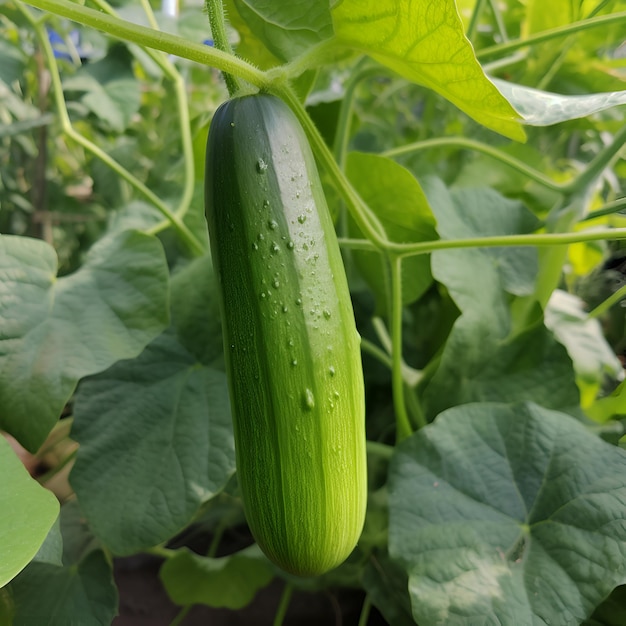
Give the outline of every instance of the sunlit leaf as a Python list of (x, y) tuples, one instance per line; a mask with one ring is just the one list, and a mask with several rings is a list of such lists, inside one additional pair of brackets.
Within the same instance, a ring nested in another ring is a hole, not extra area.
[(478, 122), (506, 136), (523, 141), (526, 135), (518, 122), (516, 112), (486, 76), (477, 60), (470, 42), (466, 38), (453, 0), (425, 0), (418, 2), (404, 2), (400, 0), (340, 0), (331, 8), (336, 35), (340, 41), (364, 52), (409, 80), (433, 89)]
[(332, 36), (332, 23), (327, 0), (297, 0), (290, 2), (279, 0), (234, 0), (235, 7), (249, 28), (275, 56), (284, 61), (293, 59), (314, 45)]
[(21, 461), (16, 455), (5, 437), (0, 434), (0, 509), (0, 553), (0, 588), (5, 585), (28, 564), (40, 548), (58, 515), (59, 504), (54, 494), (40, 486), (28, 473)]

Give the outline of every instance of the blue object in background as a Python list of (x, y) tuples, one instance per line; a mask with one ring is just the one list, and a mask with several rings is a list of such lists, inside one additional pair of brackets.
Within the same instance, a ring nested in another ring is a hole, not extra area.
[[(76, 59), (67, 51), (67, 42), (61, 35), (52, 29), (48, 27), (48, 37), (52, 47), (55, 58), (71, 61)], [(74, 29), (68, 33), (69, 40), (74, 47), (81, 61), (84, 62), (88, 59), (88, 53), (81, 46), (80, 32)]]

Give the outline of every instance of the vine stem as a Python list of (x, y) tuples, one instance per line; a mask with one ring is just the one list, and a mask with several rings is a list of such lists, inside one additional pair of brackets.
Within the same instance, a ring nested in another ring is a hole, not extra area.
[(479, 21), (484, 9), (485, 5), (485, 0), (476, 0), (466, 32), (466, 37), (471, 40), (473, 39), (477, 29)]
[(563, 37), (585, 30), (618, 24), (623, 24), (626, 19), (626, 11), (623, 11), (607, 15), (594, 17), (579, 21), (563, 26), (539, 32), (529, 36), (524, 39), (518, 39), (495, 45), (484, 48), (476, 52), (477, 58), (480, 59), (496, 55), (504, 55), (521, 48), (538, 44), (553, 39)]
[(622, 197), (607, 203), (601, 207), (588, 213), (581, 221), (590, 221), (597, 218), (609, 215), (622, 211), (626, 209), (626, 197)]
[(435, 138), (409, 144), (385, 151), (382, 155), (389, 158), (393, 158), (423, 150), (449, 146), (474, 150), (489, 156), (518, 171), (532, 180), (551, 190), (566, 194), (576, 193), (584, 188), (594, 180), (610, 162), (626, 141), (626, 126), (614, 136), (613, 142), (601, 150), (588, 165), (584, 172), (565, 183), (557, 183), (533, 168), (528, 166), (520, 160), (486, 144), (465, 137), (449, 137)]
[(359, 620), (358, 626), (367, 626), (368, 621), (371, 608), (372, 605), (371, 600), (369, 595), (366, 595), (363, 603)]
[[(183, 191), (177, 207), (173, 214), (182, 220), (188, 211), (193, 195), (195, 177), (193, 165), (194, 159), (189, 110), (184, 79), (175, 67), (163, 53), (146, 47), (145, 52), (161, 69), (166, 77), (170, 79), (173, 85), (177, 108), (184, 167), (184, 178)], [(141, 4), (150, 22), (154, 28), (158, 28), (158, 23), (148, 0), (142, 0)], [(118, 17), (111, 5), (104, 0), (92, 0), (97, 6), (111, 16)], [(166, 219), (146, 231), (149, 234), (155, 235), (170, 225), (170, 220)]]
[(19, 2), (15, 4), (32, 26), (47, 60), (52, 86), (52, 93), (62, 132), (71, 140), (78, 144), (103, 162), (151, 202), (164, 216), (172, 225), (180, 237), (194, 254), (199, 255), (204, 254), (204, 247), (188, 228), (179, 216), (174, 214), (167, 205), (146, 186), (98, 146), (75, 130), (71, 123), (64, 99), (62, 86), (57, 64), (46, 32), (41, 22), (35, 19), (29, 11)]
[[(216, 48), (226, 53), (231, 56), (235, 56), (227, 35), (225, 20), (224, 9), (222, 0), (206, 0), (205, 5), (208, 13), (212, 36)], [(223, 71), (222, 74), (230, 96), (232, 97), (242, 88), (236, 76), (228, 72)]]
[(293, 90), (287, 85), (282, 85), (271, 90), (287, 102), (302, 125), (317, 156), (349, 208), (354, 219), (361, 231), (377, 248), (384, 249), (390, 244), (380, 221), (369, 209), (345, 176), (336, 160)]
[(626, 298), (626, 286), (623, 286), (600, 304), (598, 306), (588, 313), (587, 318), (590, 319), (598, 318), (611, 308), (614, 305)]
[[(425, 254), (438, 250), (462, 248), (547, 246), (564, 245), (604, 240), (619, 240), (626, 239), (626, 228), (608, 228), (578, 232), (552, 233), (541, 234), (509, 235), (480, 237), (460, 239), (435, 240), (410, 244), (397, 244), (390, 242), (387, 248), (403, 257)], [(338, 238), (341, 247), (371, 251), (379, 251), (369, 240), (361, 239)]]
[(274, 621), (272, 626), (282, 626), (291, 598), (293, 590), (293, 587), (291, 583), (286, 583), (280, 601)]
[(402, 357), (402, 315), (403, 311), (402, 298), (402, 257), (393, 255), (390, 259), (391, 282), (392, 290), (391, 315), (392, 353), (392, 392), (396, 414), (396, 438), (399, 443), (411, 435), (413, 431), (406, 407), (404, 393), (403, 364)]
[(159, 31), (112, 16), (66, 0), (23, 0), (25, 4), (38, 8), (104, 32), (116, 38), (132, 42), (144, 47), (152, 48), (199, 63), (213, 67), (223, 72), (234, 74), (260, 88), (267, 87), (267, 74), (241, 59), (206, 45), (193, 42), (179, 36)]

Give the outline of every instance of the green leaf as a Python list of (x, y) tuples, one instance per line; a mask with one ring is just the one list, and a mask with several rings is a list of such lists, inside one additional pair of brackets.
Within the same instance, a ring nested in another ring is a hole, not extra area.
[(4, 586), (30, 562), (40, 548), (59, 513), (59, 504), (54, 494), (40, 486), (28, 473), (24, 466), (12, 449), (6, 438), (0, 434), (0, 508), (5, 514), (0, 515), (0, 587)]
[[(224, 0), (224, 6), (229, 25), (233, 27), (237, 32), (239, 36), (239, 41), (236, 47), (236, 52), (238, 56), (249, 61), (253, 60), (255, 65), (261, 69), (265, 70), (280, 64), (281, 62), (267, 47), (263, 41), (253, 32), (248, 24), (240, 15), (237, 6), (237, 0)], [(204, 153), (206, 141), (204, 142), (203, 149), (203, 163), (204, 161)]]
[(137, 359), (119, 362), (105, 372), (82, 383), (77, 394), (72, 437), (81, 444), (70, 481), (78, 497), (81, 508), (96, 535), (116, 554), (130, 554), (165, 541), (188, 524), (200, 505), (218, 492), (234, 472), (234, 446), (225, 373), (200, 364), (178, 341), (170, 330), (152, 342)]
[(566, 348), (572, 360), (578, 377), (588, 384), (595, 384), (599, 386), (607, 375), (616, 379), (622, 375), (623, 368), (619, 360), (605, 339), (599, 321), (589, 317), (584, 309), (584, 302), (576, 296), (560, 290), (555, 290), (552, 295), (545, 310), (545, 321), (546, 325)]
[(70, 624), (80, 624), (80, 626), (110, 626), (117, 612), (118, 595), (113, 580), (111, 568), (102, 551), (98, 550), (91, 553), (75, 567), (61, 567), (47, 563), (33, 563), (16, 578), (11, 585), (12, 597), (15, 608), (14, 626), (66, 626)]
[[(26, 56), (19, 46), (3, 38), (0, 41), (0, 82), (7, 86), (11, 86), (16, 81), (20, 80), (24, 76), (24, 72)], [(0, 93), (4, 94), (3, 86), (0, 86)]]
[(250, 29), (274, 55), (283, 61), (292, 60), (313, 46), (332, 36), (333, 30), (329, 7), (327, 0), (299, 0), (288, 2), (281, 0), (233, 0), (238, 12)]
[(498, 89), (516, 109), (522, 116), (525, 124), (536, 126), (547, 126), (574, 119), (582, 118), (616, 106), (626, 104), (626, 91), (619, 91), (570, 96), (547, 92), (520, 85), (510, 83), (502, 80), (492, 79)]
[[(371, 154), (353, 152), (348, 155), (346, 166), (347, 175), (359, 194), (378, 218), (390, 240), (401, 243), (437, 240), (435, 220), (425, 195), (417, 181), (410, 171), (388, 158)], [(389, 291), (386, 263), (378, 252), (354, 251), (352, 255), (363, 276), (375, 293), (378, 311), (385, 315), (388, 310), (387, 298)], [(403, 290), (403, 305), (414, 302), (433, 284), (430, 269), (430, 259), (428, 255), (417, 255), (402, 260)], [(353, 222), (349, 227), (356, 237), (364, 236)]]
[(432, 89), (450, 101), (479, 123), (508, 137), (521, 141), (525, 141), (525, 133), (517, 120), (517, 113), (485, 75), (475, 55), (471, 44), (464, 35), (463, 26), (457, 12), (454, 0), (423, 0), (419, 2), (404, 2), (400, 0), (341, 0), (332, 7), (332, 16), (336, 34), (339, 41), (362, 51), (407, 79)]
[(171, 283), (171, 309), (172, 323), (180, 343), (203, 364), (223, 370), (224, 353), (223, 348), (218, 295), (216, 289), (215, 279), (213, 274), (211, 256), (207, 255), (193, 260), (173, 276)]
[[(498, 248), (440, 250), (432, 254), (432, 275), (444, 285), (461, 312), (445, 344), (437, 370), (424, 391), (424, 407), (429, 418), (454, 405), (479, 401), (517, 401), (532, 400), (547, 407), (570, 410), (578, 404), (579, 397), (571, 362), (565, 350), (543, 325), (524, 325), (521, 331), (515, 328), (511, 312), (512, 296), (526, 297), (533, 292), (538, 265), (536, 249), (504, 247)], [(458, 190), (450, 195), (441, 184), (428, 180), (427, 193), (437, 220), (439, 233), (443, 239), (523, 233), (536, 228), (536, 219), (521, 203), (506, 199), (495, 191), (479, 188)]]
[(128, 127), (133, 117), (139, 110), (141, 103), (141, 91), (139, 81), (135, 78), (132, 66), (133, 58), (126, 46), (118, 44), (112, 47), (106, 57), (95, 62), (82, 66), (76, 74), (63, 82), (63, 90), (85, 92), (81, 100), (89, 109), (93, 113), (113, 130), (121, 133)]
[(178, 605), (185, 606), (193, 604), (202, 604), (217, 608), (224, 608), (238, 610), (248, 605), (260, 589), (268, 585), (273, 577), (273, 571), (258, 547), (254, 545), (235, 554), (219, 558), (203, 557), (182, 549), (164, 563), (160, 571), (160, 578), (171, 600)]
[(98, 241), (86, 256), (82, 267), (72, 275), (57, 279), (55, 275), (57, 262), (54, 250), (43, 241), (15, 236), (0, 236), (0, 411), (0, 426), (15, 436), (24, 447), (34, 453), (45, 439), (73, 392), (79, 379), (103, 370), (118, 360), (136, 356), (168, 323), (168, 270), (161, 243), (154, 237), (131, 230)]
[(444, 624), (452, 626), (475, 624), (579, 624), (626, 576), (626, 526), (623, 519), (626, 500), (626, 453), (592, 435), (571, 417), (533, 405), (476, 404), (451, 409), (398, 447), (390, 467), (390, 555), (407, 570), (414, 617), (421, 626)]
[[(223, 351), (218, 298), (210, 257), (206, 256), (193, 261), (176, 271), (171, 282), (171, 327), (148, 346), (137, 359), (117, 363), (107, 371), (82, 383), (78, 391), (72, 435), (81, 444), (70, 480), (78, 495), (81, 506), (96, 533), (108, 547), (121, 554), (128, 554), (166, 540), (188, 523), (200, 504), (219, 491), (234, 472), (234, 446), (226, 380), (223, 371)], [(138, 499), (135, 494), (147, 494)]]

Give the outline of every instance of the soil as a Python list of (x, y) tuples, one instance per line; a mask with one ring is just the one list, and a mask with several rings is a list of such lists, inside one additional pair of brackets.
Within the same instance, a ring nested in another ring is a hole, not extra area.
[[(169, 626), (181, 609), (170, 601), (159, 580), (158, 573), (161, 563), (159, 558), (145, 555), (116, 559), (114, 566), (114, 576), (120, 593), (119, 614), (111, 626)], [(363, 601), (363, 593), (355, 590), (341, 590), (312, 593), (295, 590), (282, 626), (357, 626)], [(182, 626), (272, 626), (284, 586), (284, 581), (274, 580), (269, 586), (261, 590), (249, 606), (244, 609), (235, 611), (195, 605), (182, 622)], [(384, 626), (387, 622), (373, 608), (367, 626)]]

